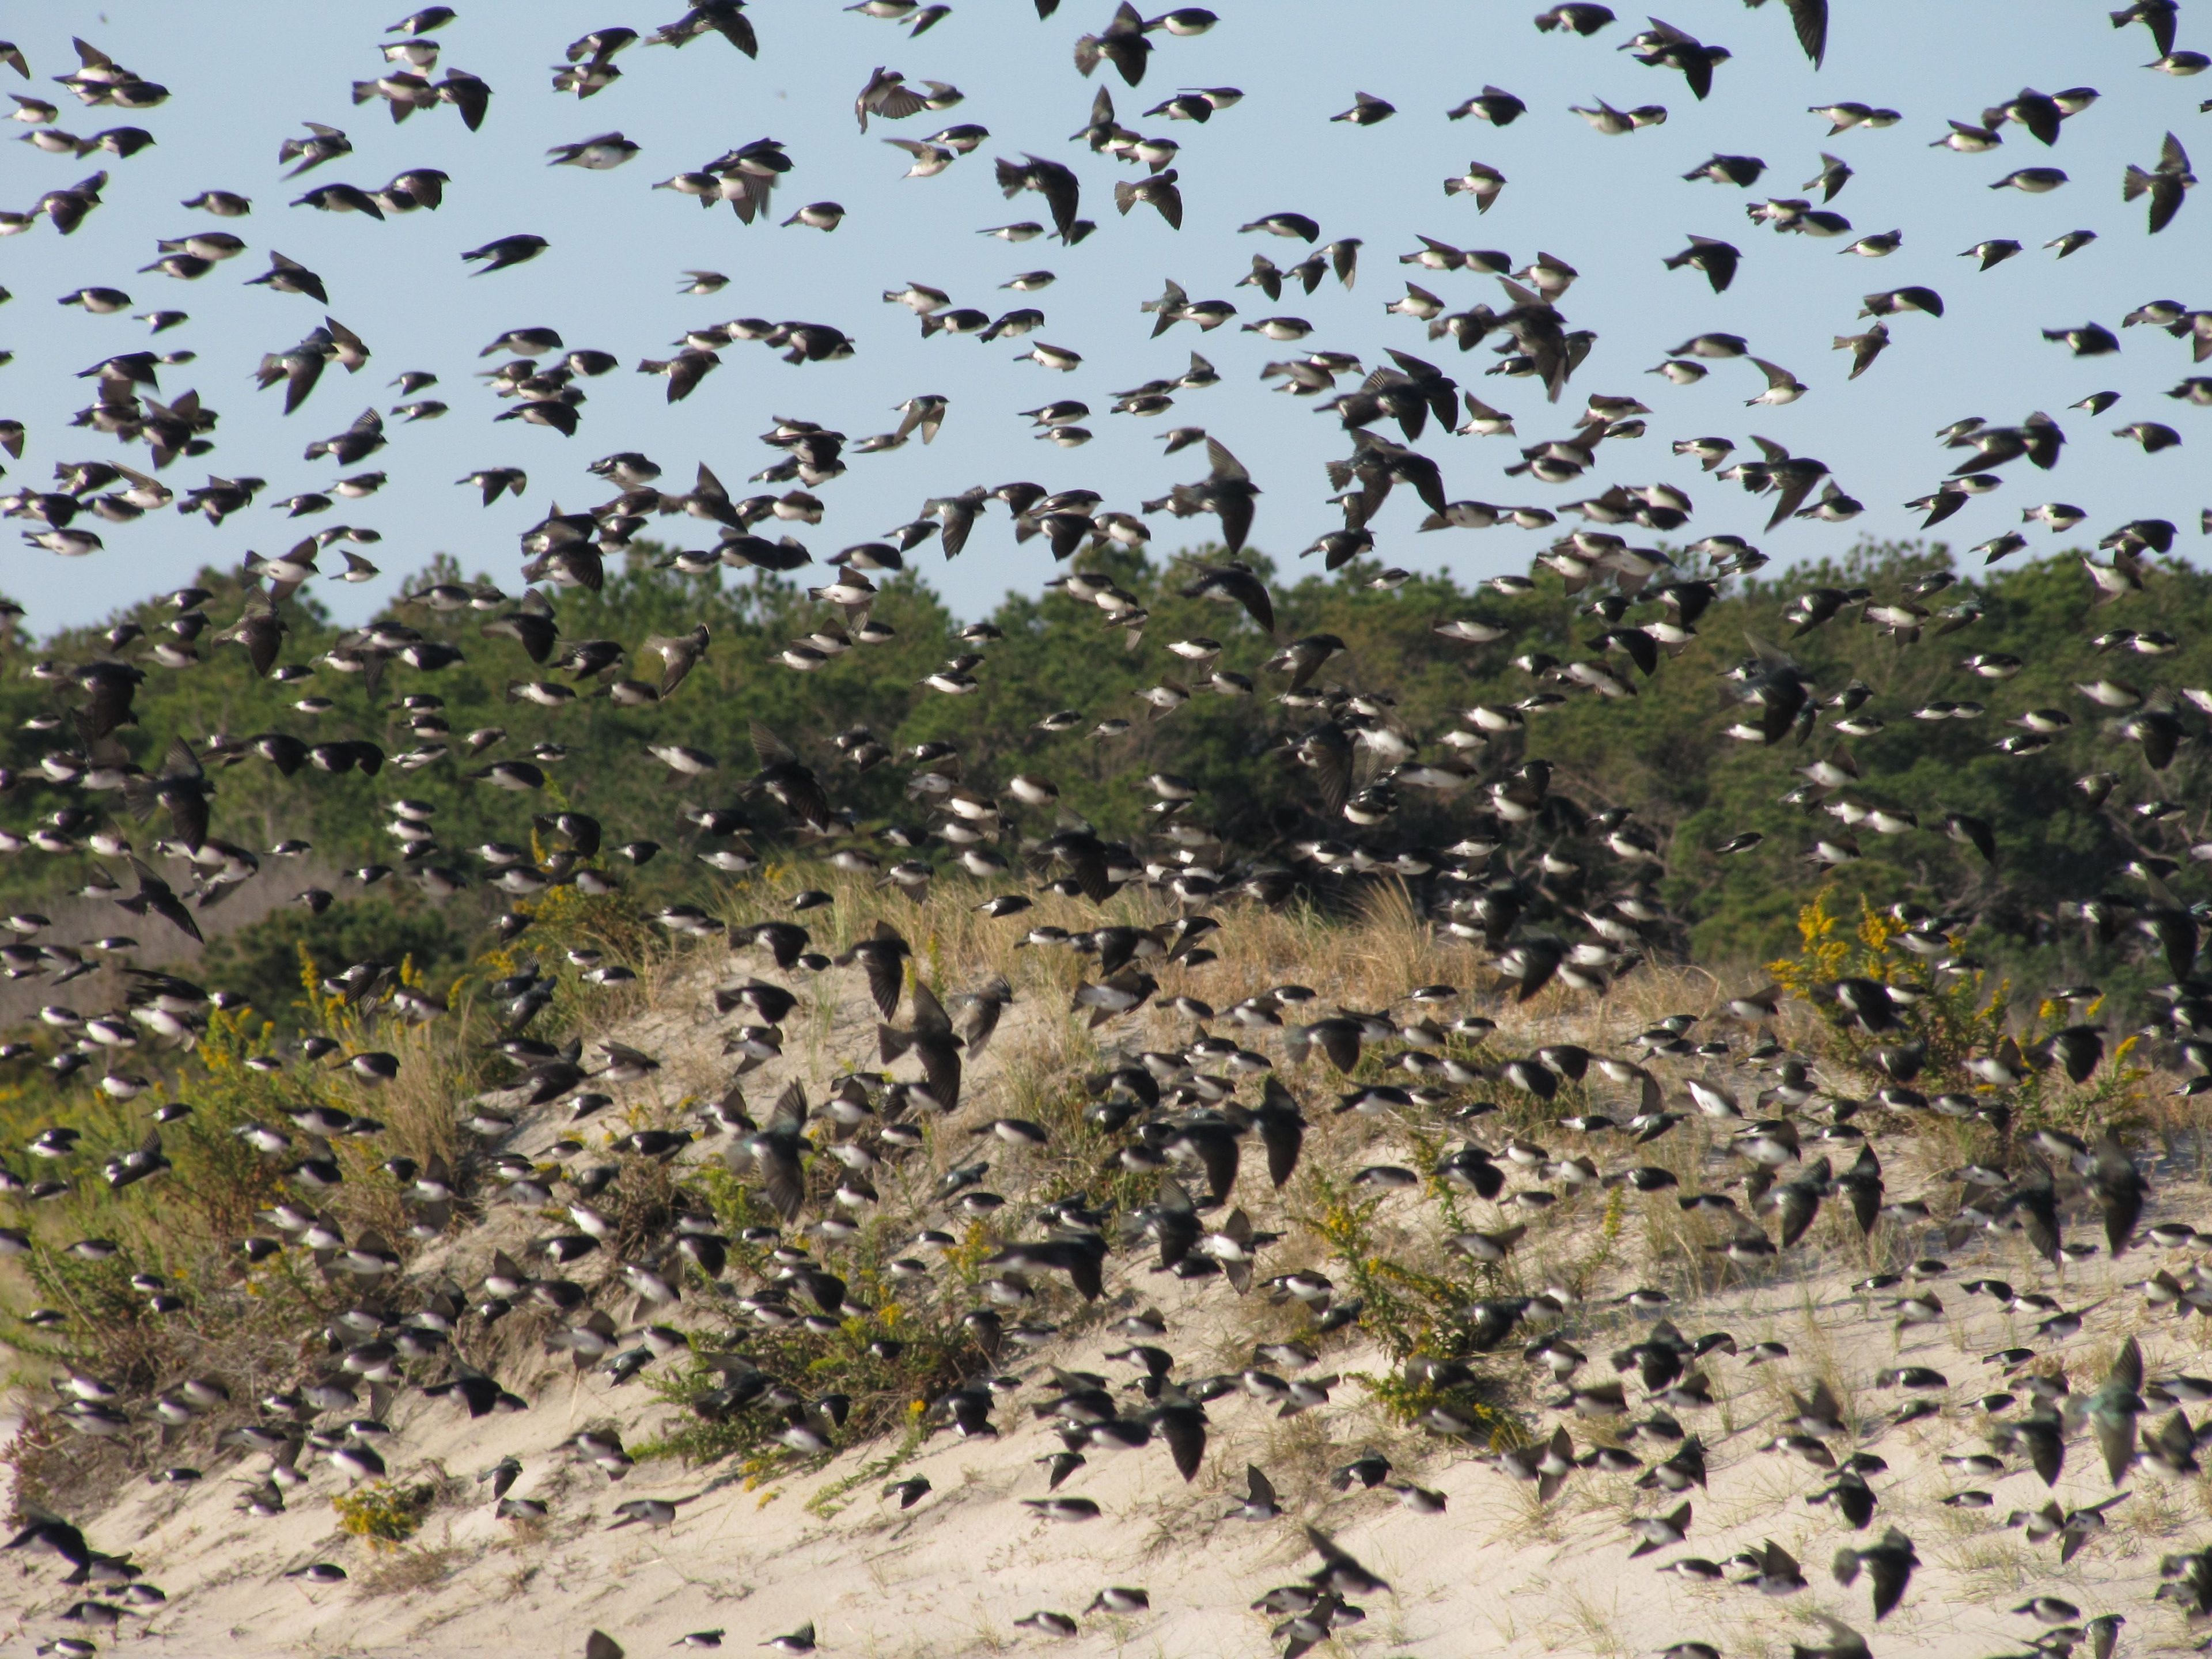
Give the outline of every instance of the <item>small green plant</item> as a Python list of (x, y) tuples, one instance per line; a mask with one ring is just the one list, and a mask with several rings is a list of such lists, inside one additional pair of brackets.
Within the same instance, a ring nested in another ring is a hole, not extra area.
[(1972, 1054), (1989, 1052), (2008, 1034), (2009, 983), (1993, 980), (1984, 969), (1930, 976), (1896, 941), (1908, 931), (1905, 923), (1860, 896), (1858, 925), (1846, 934), (1844, 921), (1831, 906), (1832, 890), (1824, 887), (1798, 914), (1799, 954), (1767, 964), (1775, 981), (1837, 1024), (1839, 1048), (1855, 1060), (1891, 1036), (1873, 1037), (1843, 1024), (1843, 1011), (1833, 993), (1837, 981), (1849, 977), (1873, 981), (1895, 990), (1902, 1023), (1911, 1037), (1927, 1045), (1926, 1073), (1948, 1082), (1964, 1080), (1963, 1062)]
[[(1932, 975), (1897, 944), (1907, 924), (1861, 896), (1858, 926), (1847, 933), (1826, 887), (1798, 915), (1799, 953), (1767, 964), (1774, 980), (1828, 1020), (1836, 1050), (1855, 1066), (1870, 1066), (1876, 1048), (1911, 1040), (1925, 1048), (1916, 1085), (1925, 1091), (1969, 1091), (1985, 1098), (1999, 1096), (2021, 1128), (2053, 1126), (2080, 1134), (2132, 1123), (2144, 1115), (2142, 1085), (2150, 1073), (2136, 1054), (2140, 1039), (2130, 1033), (2110, 1045), (2085, 1083), (2073, 1084), (2044, 1045), (2062, 1026), (2098, 1022), (2105, 1006), (2101, 997), (2075, 1012), (2069, 1006), (2045, 997), (2023, 1016), (2013, 1006), (2011, 982), (1982, 969)], [(1867, 979), (1891, 988), (1901, 1029), (1873, 1035), (1848, 1022), (1834, 992), (1838, 980)], [(2002, 1091), (1966, 1071), (1968, 1060), (2009, 1054), (2027, 1073), (2018, 1087)]]
[[(1495, 1271), (1450, 1258), (1442, 1272), (1426, 1271), (1384, 1254), (1372, 1224), (1381, 1200), (1356, 1196), (1317, 1169), (1307, 1179), (1311, 1206), (1297, 1218), (1321, 1235), (1363, 1305), (1359, 1326), (1381, 1343), (1400, 1370), (1386, 1376), (1351, 1371), (1346, 1375), (1399, 1423), (1415, 1425), (1436, 1409), (1486, 1431), (1493, 1443), (1513, 1443), (1522, 1433), (1513, 1415), (1496, 1403), (1493, 1379), (1477, 1373), (1469, 1380), (1438, 1383), (1430, 1361), (1463, 1362), (1482, 1351), (1474, 1328), (1479, 1316), (1474, 1304), (1495, 1293)], [(1441, 1371), (1445, 1376), (1467, 1374), (1455, 1366)]]
[(379, 1480), (332, 1498), (331, 1503), (343, 1533), (368, 1541), (374, 1547), (395, 1547), (413, 1536), (419, 1529), (436, 1495), (435, 1486), (428, 1483), (401, 1484)]

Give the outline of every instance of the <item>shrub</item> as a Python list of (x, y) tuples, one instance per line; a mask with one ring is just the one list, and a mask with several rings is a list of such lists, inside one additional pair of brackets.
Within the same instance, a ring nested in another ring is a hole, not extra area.
[(341, 1531), (366, 1541), (373, 1547), (392, 1548), (414, 1536), (437, 1497), (437, 1486), (426, 1481), (404, 1486), (388, 1481), (374, 1481), (333, 1497), (331, 1504), (338, 1516)]

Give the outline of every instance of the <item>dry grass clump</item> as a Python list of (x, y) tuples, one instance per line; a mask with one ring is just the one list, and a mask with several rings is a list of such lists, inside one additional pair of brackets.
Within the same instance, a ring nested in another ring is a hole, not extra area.
[(351, 1578), (356, 1593), (362, 1597), (407, 1597), (429, 1591), (450, 1579), (465, 1559), (465, 1553), (455, 1548), (402, 1546), (378, 1554), (368, 1567)]

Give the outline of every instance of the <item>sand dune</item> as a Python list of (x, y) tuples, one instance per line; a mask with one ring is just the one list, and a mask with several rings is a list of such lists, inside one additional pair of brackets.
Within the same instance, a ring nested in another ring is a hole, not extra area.
[[(1057, 1282), (1024, 1316), (1062, 1328), (1043, 1347), (1000, 1356), (996, 1437), (963, 1438), (941, 1425), (746, 1468), (645, 1457), (617, 1484), (561, 1448), (579, 1428), (612, 1426), (638, 1448), (685, 1417), (643, 1377), (620, 1385), (557, 1354), (514, 1359), (501, 1378), (531, 1409), (477, 1419), (409, 1389), (390, 1406), (392, 1484), (435, 1491), (418, 1532), (396, 1546), (346, 1536), (331, 1502), (349, 1483), (319, 1461), (272, 1519), (237, 1509), (268, 1460), (201, 1451), (209, 1478), (190, 1489), (132, 1481), (85, 1529), (97, 1548), (131, 1552), (170, 1602), (117, 1635), (137, 1651), (453, 1656), (577, 1652), (593, 1626), (640, 1654), (718, 1627), (740, 1649), (812, 1621), (823, 1652), (894, 1657), (1047, 1649), (1166, 1656), (1283, 1651), (1280, 1617), (1251, 1605), (1319, 1566), (1304, 1528), (1319, 1527), (1389, 1586), (1352, 1599), (1364, 1614), (1333, 1632), (1339, 1648), (1378, 1654), (1638, 1654), (1696, 1639), (1741, 1656), (1821, 1643), (1820, 1613), (1869, 1634), (1877, 1652), (1969, 1656), (2020, 1649), (2043, 1628), (2005, 1610), (2037, 1594), (2125, 1616), (2130, 1651), (2185, 1640), (2181, 1619), (2154, 1601), (2161, 1553), (2187, 1548), (2206, 1509), (2205, 1485), (2143, 1466), (2070, 1564), (2007, 1519), (2052, 1501), (2071, 1511), (2115, 1495), (2092, 1439), (2075, 1435), (2053, 1488), (2013, 1454), (1999, 1474), (1963, 1474), (1937, 1460), (1988, 1449), (1990, 1394), (2023, 1394), (2021, 1371), (1985, 1357), (2022, 1343), (2059, 1354), (2077, 1392), (2093, 1388), (2125, 1335), (2138, 1336), (2153, 1380), (2205, 1367), (2199, 1322), (2147, 1311), (2140, 1281), (2185, 1261), (2152, 1246), (2045, 1270), (2017, 1232), (1979, 1231), (1944, 1255), (1939, 1321), (1899, 1331), (1888, 1304), (1917, 1285), (1854, 1292), (1870, 1269), (1902, 1267), (1939, 1235), (1884, 1224), (1864, 1243), (1835, 1201), (1782, 1266), (1732, 1270), (1701, 1247), (1728, 1234), (1681, 1212), (1674, 1191), (1572, 1195), (1538, 1217), (1497, 1288), (1573, 1291), (1559, 1331), (1591, 1356), (1578, 1384), (1613, 1378), (1606, 1356), (1648, 1336), (1662, 1315), (1689, 1339), (1725, 1330), (1735, 1347), (1698, 1361), (1713, 1403), (1667, 1407), (1709, 1456), (1686, 1541), (1631, 1559), (1631, 1519), (1673, 1511), (1674, 1495), (1638, 1490), (1635, 1474), (1577, 1468), (1549, 1504), (1471, 1445), (1407, 1425), (1370, 1388), (1399, 1371), (1388, 1347), (1355, 1328), (1316, 1340), (1302, 1305), (1158, 1272), (1141, 1249), (1110, 1256), (1103, 1299), (1087, 1308)], [(1117, 1321), (1146, 1308), (1164, 1316), (1178, 1379), (1253, 1364), (1253, 1345), (1305, 1336), (1318, 1352), (1305, 1376), (1336, 1375), (1328, 1403), (1291, 1416), (1237, 1391), (1211, 1402), (1204, 1466), (1186, 1484), (1160, 1445), (1089, 1456), (1059, 1492), (1096, 1501), (1097, 1519), (1054, 1522), (1029, 1508), (1061, 1442), (1032, 1412), (1054, 1366), (1133, 1382)], [(1018, 1075), (1074, 1064), (1087, 1052), (1046, 967), (1038, 967), (970, 1078), (957, 1125), (994, 1114)], [(716, 1035), (690, 1015), (706, 979), (678, 968), (616, 1036), (663, 1056), (664, 1071), (624, 1104), (670, 1103), (726, 1073)], [(1851, 1427), (1831, 1446), (1877, 1455), (1872, 1524), (1855, 1532), (1817, 1493), (1833, 1476), (1773, 1443), (1793, 1395), (1829, 1384)], [(1435, 1127), (1327, 1110), (1319, 1059), (1286, 1071), (1316, 1121), (1307, 1165), (1335, 1172), (1436, 1154)], [(838, 1071), (873, 1063), (873, 1013), (847, 975), (832, 1013), (747, 1085), (757, 1102), (795, 1076), (816, 1096)], [(1846, 1589), (1829, 1572), (1839, 1547), (1869, 1547), (1893, 1524), (1911, 1535), (1920, 1561), (1901, 1606), (1875, 1627), (1865, 1580)], [(1521, 1354), (1533, 1322), (1482, 1359), (1506, 1414), (1498, 1444), (1549, 1434), (1557, 1388)], [(424, 1253), (410, 1270), (471, 1280), (496, 1246), (518, 1249), (535, 1218), (496, 1208), (484, 1223)], [(1773, 1543), (1802, 1565), (1807, 1586), (1787, 1596), (1663, 1570), (1686, 1556), (1722, 1563)], [(1415, 1261), (1437, 1251), (1438, 1200), (1421, 1191), (1385, 1196), (1369, 1221), (1376, 1250)], [(1966, 1282), (1985, 1276), (2043, 1288), (2084, 1319), (2079, 1335), (2056, 1346)], [(1622, 1445), (1647, 1465), (1677, 1449), (1648, 1431), (1622, 1434), (1650, 1405), (1631, 1366), (1625, 1417), (1565, 1415), (1578, 1452)], [(1946, 1135), (1883, 1138), (1892, 1198), (1938, 1188)], [(1712, 1190), (1740, 1170), (1693, 1119), (1655, 1146)], [(45, 1570), (6, 1589), (25, 1633), (50, 1633), (71, 1595)], [(511, 1455), (523, 1465), (513, 1494), (550, 1505), (543, 1522), (500, 1521), (477, 1472)], [(1304, 1177), (1278, 1199), (1250, 1172), (1237, 1194), (1263, 1230), (1317, 1201)], [(2193, 1170), (2154, 1169), (2152, 1220), (2203, 1212)], [(1283, 1515), (1255, 1524), (1234, 1516), (1249, 1462), (1279, 1488)], [(1347, 1263), (1316, 1255), (1308, 1230), (1260, 1269), (1317, 1268), (1346, 1292)], [(612, 1527), (617, 1505), (646, 1497), (680, 1500), (672, 1525)], [(732, 1311), (695, 1287), (672, 1316), (687, 1328), (720, 1331)], [(1389, 1481), (1371, 1490), (1330, 1473), (1370, 1453), (1389, 1459)], [(562, 1129), (556, 1107), (524, 1124), (515, 1145), (542, 1155)], [(962, 1159), (974, 1142), (951, 1127), (934, 1133), (927, 1173)], [(1087, 1610), (1109, 1585), (1146, 1591), (1145, 1611)], [(283, 1574), (316, 1560), (343, 1565), (345, 1582), (317, 1587)], [(1514, 1041), (1602, 1034), (1554, 1014)], [(1415, 1513), (1390, 1487), (1402, 1481), (1443, 1496), (1443, 1513)], [(1672, 1301), (1655, 1314), (1620, 1304), (1637, 1285), (1667, 1286)], [(1069, 1638), (1017, 1625), (1041, 1608), (1078, 1620)], [(1520, 1213), (1462, 1199), (1468, 1224), (1495, 1229)], [(1018, 1154), (999, 1153), (993, 1181), (1026, 1199)], [(920, 1170), (884, 1179), (887, 1209), (923, 1186)], [(931, 1491), (908, 1510), (883, 1489), (919, 1475)], [(1905, 1364), (1941, 1373), (1940, 1387), (1884, 1386)], [(1185, 1022), (1151, 1012), (1145, 1040), (1164, 1042)], [(1992, 1495), (1981, 1510), (1939, 1501), (1969, 1486)], [(1904, 1426), (1892, 1420), (1908, 1399), (1940, 1409)]]

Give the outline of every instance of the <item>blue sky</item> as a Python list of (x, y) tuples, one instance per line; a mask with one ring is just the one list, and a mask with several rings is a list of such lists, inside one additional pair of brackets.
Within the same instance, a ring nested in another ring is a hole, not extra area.
[[(2075, 362), (2039, 331), (2119, 318), (2154, 297), (2211, 305), (2212, 198), (2197, 199), (2156, 239), (2119, 191), (2126, 164), (2151, 165), (2169, 128), (2212, 168), (2211, 81), (2154, 74), (2148, 33), (2110, 28), (2102, 9), (1839, 4), (1825, 70), (1804, 62), (1782, 5), (1675, 0), (1666, 20), (1731, 52), (1709, 100), (1614, 49), (1644, 21), (1633, 11), (1593, 39), (1538, 33), (1519, 7), (1214, 0), (1221, 24), (1198, 39), (1160, 35), (1142, 87), (1076, 73), (1072, 44), (1111, 15), (1107, 0), (1071, 0), (1046, 21), (1024, 0), (963, 0), (926, 35), (826, 5), (761, 0), (757, 63), (715, 39), (624, 52), (621, 81), (585, 102), (549, 89), (568, 40), (617, 21), (649, 31), (680, 4), (470, 3), (434, 39), (496, 94), (479, 133), (443, 108), (394, 126), (381, 103), (350, 105), (349, 82), (378, 74), (386, 7), (131, 3), (19, 9), (9, 24), (36, 78), (0, 85), (61, 102), (65, 129), (143, 125), (159, 143), (125, 161), (0, 149), (0, 204), (16, 209), (106, 162), (106, 204), (66, 240), (46, 225), (1, 241), (0, 410), (31, 429), (4, 487), (43, 484), (57, 461), (118, 456), (111, 440), (65, 425), (89, 396), (76, 371), (145, 342), (144, 325), (54, 303), (89, 283), (192, 317), (156, 342), (199, 355), (162, 377), (222, 411), (216, 453), (163, 475), (179, 493), (210, 472), (267, 477), (262, 505), (216, 527), (171, 513), (103, 530), (106, 550), (81, 561), (18, 547), (3, 585), (40, 629), (82, 621), (334, 521), (374, 526), (382, 581), (320, 589), (341, 617), (363, 617), (435, 551), (515, 587), (518, 534), (556, 501), (572, 510), (613, 493), (582, 469), (611, 451), (643, 450), (680, 489), (702, 459), (732, 489), (778, 457), (757, 441), (774, 416), (807, 417), (859, 437), (892, 428), (902, 398), (941, 392), (952, 410), (936, 443), (851, 460), (805, 540), (818, 558), (913, 517), (926, 496), (1019, 478), (1095, 489), (1123, 509), (1204, 471), (1196, 450), (1163, 458), (1158, 433), (1198, 423), (1241, 456), (1263, 489), (1253, 544), (1284, 560), (1337, 522), (1322, 465), (1349, 449), (1334, 419), (1261, 384), (1261, 366), (1292, 350), (1230, 327), (1146, 337), (1161, 282), (1316, 325), (1307, 343), (1379, 362), (1391, 345), (1431, 358), (1518, 419), (1522, 441), (1567, 435), (1584, 393), (1636, 394), (1652, 405), (1649, 436), (1606, 446), (1592, 474), (1561, 488), (1504, 477), (1510, 441), (1426, 434), (1451, 496), (1553, 506), (1615, 483), (1675, 482), (1694, 499), (1691, 535), (1733, 531), (1784, 562), (1917, 528), (1900, 503), (1932, 489), (1954, 461), (1931, 434), (1956, 418), (2056, 414), (2072, 441), (2053, 475), (2021, 467), (1938, 532), (1962, 548), (2019, 524), (2022, 507), (2058, 498), (2087, 509), (2081, 541), (2138, 515), (2175, 520), (2195, 551), (2212, 414), (2160, 395), (2192, 370), (2185, 343), (2129, 329), (2118, 356)], [(1559, 406), (1383, 309), (1409, 275), (1457, 307), (1503, 300), (1491, 279), (1401, 268), (1419, 233), (1527, 260), (1543, 249), (1582, 271), (1562, 307), (1600, 340)], [(542, 324), (623, 359), (590, 393), (575, 438), (509, 422), (475, 374), (479, 348), (508, 327)], [(1756, 432), (1825, 460), (1868, 510), (1855, 524), (1761, 530), (1768, 507), (1668, 453), (1672, 438)], [(301, 450), (400, 395), (386, 382), (417, 368), (439, 374), (443, 419), (390, 428), (383, 493), (294, 525), (271, 503), (339, 475)], [(832, 322), (860, 343), (852, 361), (793, 368), (742, 343), (684, 404), (633, 368), (690, 326), (741, 316)], [(297, 415), (251, 385), (253, 367), (320, 322), (323, 307), (247, 285), (274, 246), (324, 275), (334, 314), (374, 350), (359, 376), (332, 370)], [(1186, 228), (1112, 210), (1111, 184), (1139, 173), (1069, 142), (1104, 83), (1125, 125), (1178, 139)], [(1256, 251), (1290, 264), (1305, 248), (1236, 227), (1283, 209), (1364, 241), (1358, 285), (1270, 302), (1236, 283)], [(1512, 529), (1417, 534), (1420, 505), (1401, 490), (1374, 526), (1386, 562), (1472, 578), (1524, 568), (1547, 538)], [(761, 136), (783, 140), (796, 162), (767, 222), (748, 226), (651, 185)], [(1085, 355), (1072, 375), (1015, 360), (1026, 344), (934, 337), (879, 295), (913, 280), (981, 309), (1043, 308), (1042, 338)], [(1075, 248), (979, 236), (982, 227), (1047, 216), (1039, 196), (1001, 200), (990, 163), (1028, 150), (1073, 166), (1099, 232)], [(1862, 233), (1903, 229), (1903, 249), (1881, 260), (1751, 225), (1746, 204), (1802, 191), (1826, 149), (1856, 171), (1833, 205)], [(1018, 547), (996, 506), (955, 565), (925, 550), (920, 568), (964, 615), (1051, 574), (1041, 543)], [(2105, 94), (2047, 150), (2015, 125), (1983, 156), (1929, 149), (1947, 127), (2018, 91), (2084, 84)], [(1760, 378), (1741, 362), (1681, 389), (1646, 373), (1671, 345), (1707, 329), (1737, 332), (1813, 387), (1790, 407), (1746, 410)], [(445, 207), (382, 223), (285, 205), (313, 184), (380, 185), (410, 165), (451, 173)], [(73, 32), (173, 94), (150, 112), (84, 110), (47, 77), (74, 69)], [(1948, 314), (1893, 318), (1890, 351), (1856, 383), (1832, 337), (1860, 331), (1859, 296), (1914, 283), (1937, 288)], [(877, 64), (960, 86), (959, 108), (856, 132), (851, 102)], [(196, 283), (140, 273), (161, 236), (231, 228), (250, 250)], [(1224, 378), (1152, 420), (1108, 414), (1113, 392), (1182, 369), (1197, 346)], [(960, 121), (988, 126), (992, 139), (938, 178), (904, 179), (906, 156), (882, 142)], [(1747, 255), (1729, 294), (1661, 265), (1693, 233), (1728, 239)], [(288, 183), (276, 147), (309, 118), (345, 128), (356, 153)], [(1090, 404), (1094, 441), (1071, 452), (1034, 441), (1018, 410), (1066, 396)], [(612, 173), (546, 167), (545, 148), (615, 129), (644, 149)], [(1180, 88), (1227, 85), (1247, 97), (1205, 126), (1139, 117)], [(1592, 98), (1668, 107), (1665, 126), (1607, 138), (1567, 111)], [(459, 251), (524, 230), (553, 243), (529, 266), (470, 277)], [(1679, 177), (1715, 151), (1762, 156), (1771, 169), (1749, 192)], [(1507, 130), (1443, 114), (1488, 82), (1524, 98), (1529, 112)], [(527, 468), (528, 495), (485, 511), (455, 478), (495, 463)], [(1850, 99), (1899, 109), (1899, 125), (1835, 136), (1806, 106)], [(1476, 159), (1510, 181), (1488, 215), (1441, 187)], [(219, 222), (177, 204), (210, 185), (252, 196), (251, 217)], [(2185, 446), (2148, 458), (2110, 433), (2136, 418), (2176, 426)], [(1987, 188), (2016, 167), (2058, 165), (2072, 182), (2041, 197)], [(832, 235), (774, 222), (824, 198), (850, 212)], [(1329, 124), (1358, 89), (1399, 108), (1377, 127)], [(2000, 235), (2028, 251), (1984, 275), (1960, 250)], [(690, 266), (731, 276), (713, 297), (677, 292)], [(2079, 228), (2100, 239), (2062, 263), (2040, 244)], [(1024, 299), (998, 284), (1040, 266), (1060, 280)], [(2065, 406), (2100, 388), (2124, 394), (2101, 417)], [(666, 520), (679, 544), (707, 544), (699, 520)], [(1158, 520), (1158, 546), (1211, 525)]]

